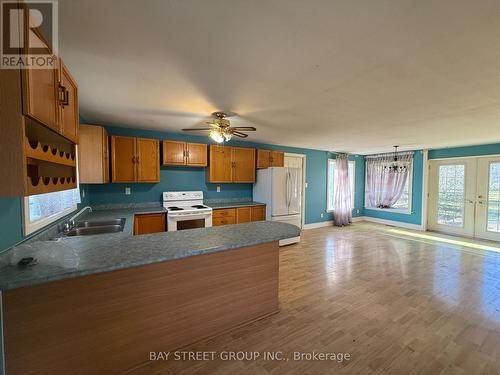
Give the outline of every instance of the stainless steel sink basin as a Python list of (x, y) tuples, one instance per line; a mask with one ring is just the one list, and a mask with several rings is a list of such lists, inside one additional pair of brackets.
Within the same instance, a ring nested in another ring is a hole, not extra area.
[(118, 225), (123, 227), (125, 223), (126, 219), (124, 218), (118, 218), (120, 219), (102, 220), (97, 220), (93, 221), (91, 220), (76, 222), (75, 224), (75, 228), (83, 228), (98, 227), (107, 226)]
[(65, 236), (80, 236), (101, 234), (121, 232), (123, 231), (126, 219), (125, 218), (105, 220), (86, 221), (76, 222), (74, 228), (67, 232)]
[(92, 235), (110, 233), (114, 233), (123, 231), (123, 226), (117, 225), (107, 225), (105, 226), (97, 226), (89, 227), (75, 228), (66, 233), (66, 236), (77, 236)]

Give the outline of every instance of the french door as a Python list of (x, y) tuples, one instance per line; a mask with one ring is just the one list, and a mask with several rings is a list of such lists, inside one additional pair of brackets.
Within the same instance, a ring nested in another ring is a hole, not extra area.
[(476, 158), (469, 158), (438, 160), (430, 160), (429, 178), (428, 225), (429, 229), (450, 234), (500, 241), (500, 157), (480, 157)]

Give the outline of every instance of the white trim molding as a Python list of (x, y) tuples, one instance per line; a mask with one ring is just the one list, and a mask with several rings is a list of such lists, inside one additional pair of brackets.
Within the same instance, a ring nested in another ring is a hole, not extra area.
[(319, 228), (324, 227), (333, 226), (334, 224), (333, 220), (329, 220), (329, 221), (318, 222), (306, 224), (303, 227), (304, 230)]

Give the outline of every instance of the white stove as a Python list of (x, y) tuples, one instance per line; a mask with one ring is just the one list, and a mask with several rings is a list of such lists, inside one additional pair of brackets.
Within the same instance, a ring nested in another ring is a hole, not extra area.
[(183, 229), (189, 229), (201, 227), (212, 227), (212, 208), (203, 204), (203, 191), (187, 191), (185, 192), (163, 192), (163, 206), (167, 211), (167, 231), (175, 231)]

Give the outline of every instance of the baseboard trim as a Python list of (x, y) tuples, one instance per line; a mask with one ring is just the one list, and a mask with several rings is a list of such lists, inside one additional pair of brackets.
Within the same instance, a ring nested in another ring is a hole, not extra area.
[(424, 231), (424, 229), (422, 225), (420, 225), (408, 223), (396, 221), (384, 219), (365, 216), (357, 218), (358, 219), (362, 219), (358, 221), (367, 221), (390, 226), (399, 227), (407, 229), (411, 229), (420, 231)]
[(333, 226), (334, 224), (333, 220), (329, 220), (329, 221), (318, 222), (306, 224), (303, 227), (304, 230), (319, 228), (324, 227)]

